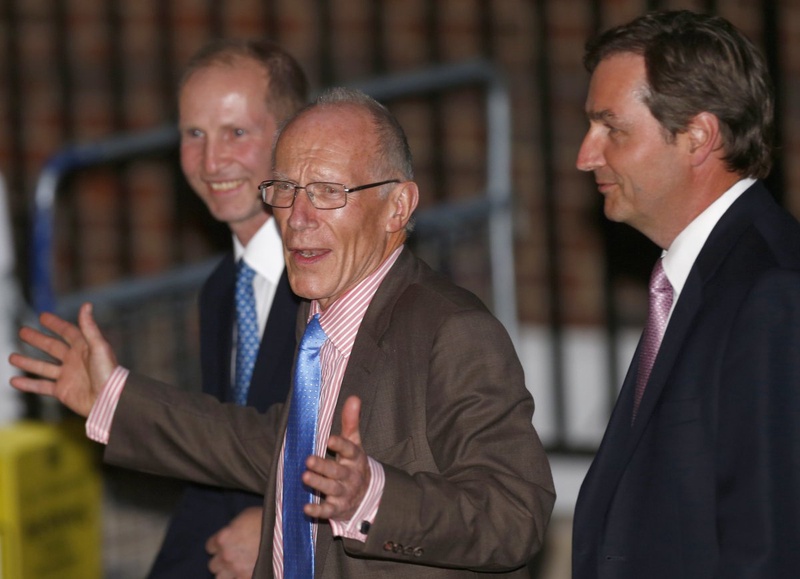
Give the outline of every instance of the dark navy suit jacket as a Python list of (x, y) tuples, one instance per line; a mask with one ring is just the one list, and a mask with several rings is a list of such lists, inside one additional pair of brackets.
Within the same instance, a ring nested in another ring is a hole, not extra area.
[(676, 304), (648, 382), (635, 423), (631, 424), (637, 355), (631, 365), (602, 442), (581, 489), (575, 511), (573, 537), (573, 579), (780, 579), (800, 576), (800, 308), (800, 224), (777, 205), (763, 185), (757, 182), (737, 199), (714, 228), (696, 260)]
[[(204, 548), (206, 540), (247, 507), (263, 505), (263, 497), (259, 495), (191, 484), (185, 491), (172, 518), (164, 541), (149, 575), (151, 579), (175, 579), (213, 577), (207, 568), (209, 557)], [(200, 328), (202, 381), (203, 391), (227, 402), (231, 401), (232, 341), (235, 318), (234, 296), (236, 269), (233, 254), (228, 254), (205, 282), (200, 295)], [(299, 299), (292, 293), (285, 269), (278, 284), (261, 342), (248, 395), (248, 404), (263, 412), (274, 403), (285, 401), (290, 384), (295, 345), (296, 317)]]

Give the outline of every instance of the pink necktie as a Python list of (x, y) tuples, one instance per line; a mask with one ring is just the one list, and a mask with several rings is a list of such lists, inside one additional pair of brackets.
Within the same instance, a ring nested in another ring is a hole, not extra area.
[(666, 328), (667, 322), (673, 299), (673, 289), (663, 268), (662, 259), (658, 259), (651, 275), (649, 287), (649, 304), (648, 317), (643, 336), (643, 342), (639, 358), (637, 378), (634, 401), (633, 420), (635, 420), (638, 409)]

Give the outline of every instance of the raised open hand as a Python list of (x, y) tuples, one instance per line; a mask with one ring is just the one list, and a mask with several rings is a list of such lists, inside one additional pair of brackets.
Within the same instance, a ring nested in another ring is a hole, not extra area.
[(102, 335), (92, 316), (92, 305), (87, 303), (82, 306), (79, 313), (77, 326), (51, 313), (43, 313), (40, 317), (41, 326), (52, 332), (54, 336), (29, 327), (23, 327), (18, 334), (23, 341), (51, 357), (56, 361), (40, 359), (17, 353), (11, 354), (9, 361), (12, 365), (34, 376), (16, 376), (11, 379), (11, 385), (21, 391), (55, 397), (69, 408), (82, 416), (88, 415), (101, 389), (118, 363), (113, 351)]

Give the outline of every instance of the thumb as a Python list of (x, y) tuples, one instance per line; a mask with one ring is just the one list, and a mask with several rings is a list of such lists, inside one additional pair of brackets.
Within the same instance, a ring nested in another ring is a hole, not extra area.
[(105, 341), (103, 336), (93, 317), (93, 305), (90, 303), (84, 303), (79, 310), (78, 321), (80, 329), (90, 346), (95, 346)]
[(78, 317), (79, 326), (89, 346), (93, 381), (97, 381), (97, 386), (103, 386), (117, 365), (116, 355), (110, 345), (105, 339), (93, 317), (93, 307), (91, 303), (84, 303), (80, 309)]
[(360, 419), (361, 400), (356, 396), (351, 396), (345, 401), (342, 412), (342, 427), (341, 436), (353, 443), (360, 446), (361, 442), (359, 427)]

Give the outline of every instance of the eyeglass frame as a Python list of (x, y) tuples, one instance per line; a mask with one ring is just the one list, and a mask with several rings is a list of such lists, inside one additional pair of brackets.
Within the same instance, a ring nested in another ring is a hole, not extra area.
[[(341, 183), (327, 182), (313, 182), (309, 183), (305, 186), (301, 186), (289, 180), (266, 180), (260, 183), (258, 187), (260, 193), (261, 199), (264, 204), (274, 208), (284, 209), (293, 207), (299, 189), (305, 189), (310, 202), (315, 209), (324, 210), (332, 210), (339, 209), (346, 206), (347, 202), (347, 194), (392, 183), (400, 184), (402, 180), (396, 179), (391, 179), (378, 182), (352, 187), (348, 187)], [(316, 184), (330, 185), (334, 185), (342, 187), (344, 194), (342, 205), (335, 207), (317, 207), (314, 201), (314, 196), (308, 194), (307, 188)], [(278, 206), (271, 204), (266, 201), (266, 190), (275, 183), (287, 183), (293, 185), (294, 189), (294, 193), (290, 204), (285, 206)]]

